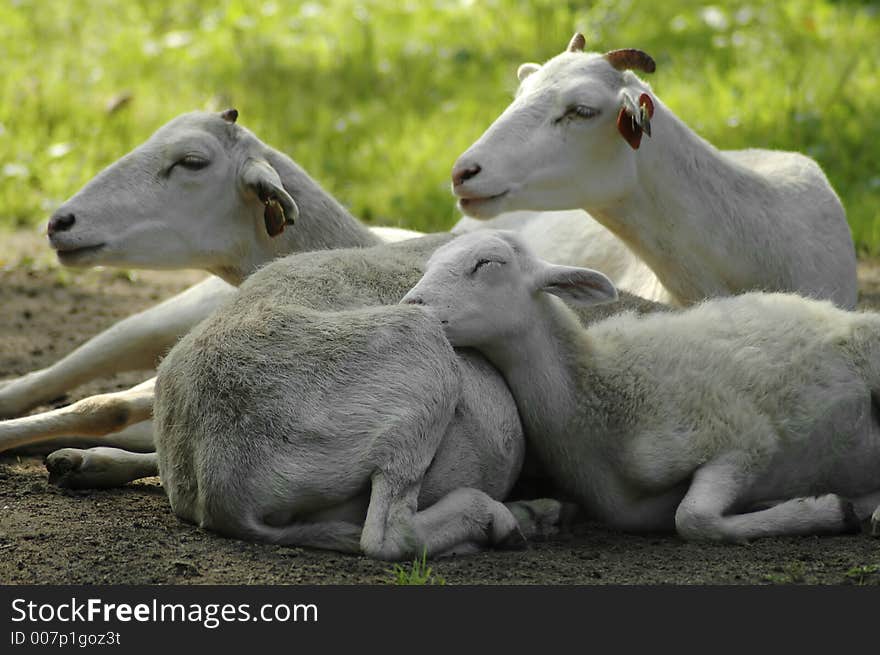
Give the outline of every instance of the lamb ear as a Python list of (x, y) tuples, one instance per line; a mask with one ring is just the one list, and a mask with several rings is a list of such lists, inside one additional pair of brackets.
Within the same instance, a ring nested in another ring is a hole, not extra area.
[(240, 174), (240, 181), (245, 191), (254, 193), (264, 206), (264, 222), (267, 233), (270, 237), (274, 237), (283, 232), (285, 225), (293, 225), (299, 214), (299, 210), (294, 200), (286, 191), (276, 170), (266, 161), (262, 159), (249, 158), (242, 167)]
[(558, 265), (547, 265), (537, 276), (537, 289), (557, 296), (568, 302), (579, 305), (594, 305), (616, 301), (618, 297), (617, 291), (610, 279), (600, 272), (591, 269)]
[(637, 102), (628, 90), (624, 89), (621, 95), (622, 106), (618, 115), (617, 122), (618, 131), (634, 150), (639, 148), (643, 132), (651, 137), (651, 119), (654, 113), (654, 104), (650, 95), (642, 92)]
[(524, 80), (529, 76), (534, 73), (540, 70), (541, 66), (536, 63), (529, 62), (521, 64), (517, 71), (517, 77), (520, 82)]

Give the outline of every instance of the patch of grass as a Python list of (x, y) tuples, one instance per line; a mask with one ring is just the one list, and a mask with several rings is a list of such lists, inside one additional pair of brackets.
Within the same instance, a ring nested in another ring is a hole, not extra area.
[(408, 569), (399, 564), (395, 564), (389, 572), (392, 576), (391, 584), (398, 585), (446, 585), (446, 580), (441, 576), (434, 573), (432, 567), (427, 565), (426, 557), (426, 553), (424, 550), (421, 559), (416, 556)]
[(659, 96), (702, 135), (721, 148), (763, 147), (803, 151), (820, 161), (843, 200), (860, 250), (880, 252), (880, 121), (880, 77), (875, 72), (880, 53), (880, 16), (874, 3), (810, 0), (698, 2), (679, 0), (647, 4), (630, 0), (597, 0), (591, 3), (558, 0), (436, 0), (430, 3), (365, 0), (286, 2), (275, 0), (17, 0), (0, 4), (0, 54), (5, 68), (0, 80), (0, 227), (34, 226), (99, 170), (148, 137), (155, 128), (185, 110), (238, 107), (242, 123), (298, 161), (356, 214), (369, 222), (426, 230), (447, 229), (457, 218), (447, 185), (452, 162), (505, 107), (516, 85), (514, 71), (523, 60), (543, 61), (561, 50), (575, 28), (587, 33), (590, 50), (637, 46), (653, 54), (659, 69), (650, 79)]
[(855, 566), (850, 569), (844, 574), (847, 579), (860, 586), (866, 584), (870, 581), (876, 583), (880, 582), (880, 565), (875, 564), (869, 565), (861, 565)]
[(773, 572), (764, 575), (763, 580), (771, 584), (795, 584), (804, 582), (804, 578), (806, 571), (805, 566), (802, 562), (794, 561), (775, 568)]

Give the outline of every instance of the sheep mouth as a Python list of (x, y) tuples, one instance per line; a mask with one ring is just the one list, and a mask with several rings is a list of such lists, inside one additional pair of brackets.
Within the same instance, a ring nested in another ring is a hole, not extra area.
[(91, 255), (100, 251), (106, 247), (106, 242), (92, 245), (77, 247), (56, 247), (56, 251), (59, 261), (63, 264), (67, 265), (75, 263), (87, 258)]
[(457, 204), (459, 208), (463, 213), (471, 215), (478, 213), (482, 213), (483, 210), (509, 194), (509, 189), (500, 193), (486, 196), (475, 196), (471, 195), (459, 197)]

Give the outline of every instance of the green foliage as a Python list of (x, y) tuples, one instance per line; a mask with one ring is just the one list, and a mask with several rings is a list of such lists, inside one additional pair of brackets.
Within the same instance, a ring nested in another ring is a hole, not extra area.
[(638, 46), (655, 56), (659, 71), (650, 79), (659, 96), (698, 132), (721, 148), (761, 147), (800, 150), (819, 160), (843, 199), (859, 246), (880, 252), (880, 162), (878, 157), (880, 101), (880, 16), (872, 3), (823, 0), (731, 1), (713, 6), (687, 0), (648, 3), (625, 0), (568, 1), (562, 0), (477, 0), (289, 2), (277, 0), (16, 0), (0, 5), (0, 192), (0, 226), (34, 225), (99, 170), (148, 137), (155, 128), (184, 110), (238, 107), (242, 123), (298, 161), (359, 216), (371, 222), (429, 230), (448, 228), (457, 217), (447, 186), (452, 162), (505, 107), (515, 86), (514, 70), (523, 60), (543, 61), (561, 50), (575, 28), (586, 32), (590, 50)]
[(432, 568), (426, 564), (426, 551), (424, 550), (421, 558), (415, 557), (408, 570), (399, 564), (395, 564), (389, 572), (392, 576), (391, 584), (398, 585), (446, 585), (446, 580), (441, 576), (434, 574)]
[(878, 574), (880, 574), (880, 565), (876, 564), (862, 565), (854, 566), (845, 573), (846, 578), (859, 586), (867, 584), (869, 580), (878, 581)]

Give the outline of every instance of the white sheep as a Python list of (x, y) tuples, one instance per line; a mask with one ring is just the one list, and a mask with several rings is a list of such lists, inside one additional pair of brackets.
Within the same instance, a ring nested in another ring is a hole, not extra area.
[(854, 308), (857, 297), (856, 258), (843, 206), (816, 161), (797, 153), (763, 150), (719, 151), (683, 124), (629, 68), (653, 73), (655, 63), (646, 53), (632, 49), (584, 54), (584, 37), (577, 33), (565, 52), (543, 64), (523, 64), (518, 73), (521, 83), (514, 101), (474, 144), (457, 160), (452, 173), (453, 190), (464, 213), (480, 219), (515, 209), (552, 210), (582, 208), (624, 241), (653, 271), (678, 305), (688, 305), (709, 297), (730, 295), (752, 290), (785, 291), (831, 300), (842, 308)]
[(439, 320), (453, 346), (477, 348), (502, 372), (517, 402), (527, 439), (554, 480), (600, 520), (632, 532), (675, 529), (682, 537), (740, 542), (763, 536), (856, 530), (880, 503), (880, 314), (840, 310), (829, 302), (806, 299), (793, 294), (757, 293), (708, 301), (680, 313), (637, 316), (626, 312), (584, 328), (560, 298), (584, 305), (613, 301), (618, 295), (608, 279), (594, 270), (550, 265), (534, 256), (526, 244), (512, 233), (494, 232), (465, 235), (435, 251), (423, 278), (401, 302), (424, 306)]
[[(270, 263), (243, 283), (238, 296), (186, 335), (169, 353), (158, 369), (155, 403), (156, 442), (161, 478), (174, 512), (183, 519), (231, 537), (355, 552), (387, 560), (469, 551), (475, 548), (519, 546), (524, 539), (512, 512), (500, 503), (515, 482), (523, 460), (524, 442), (514, 402), (503, 380), (477, 353), (454, 353), (438, 324), (419, 308), (380, 305), (399, 299), (420, 271), (411, 246), (381, 251), (386, 261), (379, 279), (369, 275), (371, 249), (299, 254)], [(533, 531), (536, 507), (555, 523), (561, 506), (553, 501), (538, 501), (518, 510), (529, 533)], [(430, 240), (420, 245), (425, 255), (433, 249)], [(368, 297), (379, 307), (363, 307)]]

